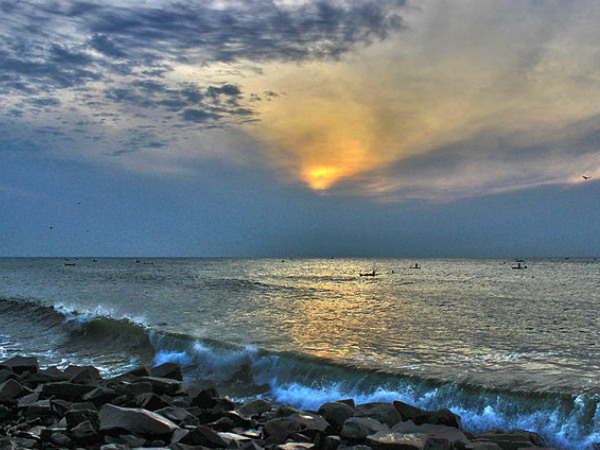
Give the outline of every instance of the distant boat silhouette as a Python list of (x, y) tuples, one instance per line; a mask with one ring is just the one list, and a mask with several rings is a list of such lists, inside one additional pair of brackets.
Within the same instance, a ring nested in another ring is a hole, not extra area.
[(409, 268), (414, 269), (418, 269), (422, 268), (417, 264), (419, 263), (415, 263), (414, 265)]
[(522, 265), (521, 261), (520, 263), (519, 261), (516, 266), (512, 266), (512, 269), (526, 269), (527, 267), (526, 265)]
[(67, 266), (74, 266), (77, 264), (74, 262), (65, 262), (64, 265)]
[(363, 273), (358, 274), (362, 277), (375, 277), (376, 275), (376, 274), (375, 270), (371, 271), (373, 272)]

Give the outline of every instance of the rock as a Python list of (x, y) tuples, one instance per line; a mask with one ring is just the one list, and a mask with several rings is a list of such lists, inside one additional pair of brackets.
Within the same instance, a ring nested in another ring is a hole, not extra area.
[(371, 402), (357, 405), (354, 412), (354, 416), (358, 417), (373, 418), (391, 427), (393, 426), (402, 420), (399, 412), (393, 404), (384, 402)]
[(18, 408), (22, 410), (22, 414), (26, 417), (32, 417), (51, 416), (53, 412), (51, 405), (50, 400), (41, 400), (37, 401), (23, 403), (19, 402)]
[(93, 390), (93, 386), (78, 384), (67, 382), (54, 382), (43, 384), (40, 393), (40, 398), (45, 399), (54, 398), (73, 402), (77, 402), (81, 401), (83, 396)]
[(153, 411), (170, 406), (169, 403), (157, 395), (153, 393), (145, 393), (135, 396), (135, 402), (138, 407), (152, 411)]
[(166, 378), (150, 377), (140, 377), (139, 380), (141, 382), (149, 382), (152, 386), (153, 392), (157, 394), (162, 394), (173, 395), (181, 390), (181, 382), (174, 380)]
[(15, 448), (10, 440), (5, 438), (0, 438), (0, 450), (14, 450), (14, 448)]
[(491, 430), (487, 432), (475, 435), (477, 440), (487, 440), (495, 443), (503, 450), (513, 450), (540, 447), (544, 448), (545, 444), (542, 438), (535, 433), (518, 429), (507, 432), (502, 431), (504, 430)]
[(185, 433), (176, 441), (183, 444), (200, 445), (210, 448), (224, 448), (228, 445), (226, 441), (220, 437), (218, 433), (208, 427), (201, 425), (199, 425), (192, 430)]
[(265, 400), (260, 398), (256, 398), (244, 402), (235, 409), (242, 417), (250, 418), (252, 417), (259, 416), (267, 412), (271, 411), (272, 407), (270, 403)]
[(146, 439), (133, 435), (120, 435), (119, 438), (130, 446), (130, 447), (137, 448), (143, 447), (146, 443)]
[(350, 398), (348, 399), (337, 400), (337, 402), (341, 403), (346, 404), (352, 408), (353, 409), (356, 407), (354, 399)]
[(61, 370), (55, 366), (51, 366), (45, 369), (40, 369), (38, 372), (39, 374), (44, 376), (48, 379), (54, 381), (68, 381), (69, 377)]
[(117, 392), (113, 389), (108, 388), (103, 386), (99, 386), (82, 396), (82, 400), (87, 402), (91, 402), (98, 406), (109, 403), (113, 400), (118, 396)]
[(402, 420), (405, 421), (411, 420), (418, 425), (425, 423), (450, 426), (460, 429), (460, 417), (449, 410), (445, 408), (435, 411), (425, 410), (400, 401), (394, 401), (393, 403), (400, 415)]
[(185, 408), (169, 406), (157, 410), (154, 412), (176, 423), (183, 423), (189, 425), (198, 425), (198, 418), (189, 412)]
[(13, 379), (9, 379), (1, 384), (0, 385), (0, 401), (11, 401), (18, 397), (22, 395), (23, 391), (23, 386), (17, 381)]
[[(387, 450), (429, 450), (432, 446), (431, 440), (428, 435), (419, 433), (407, 434), (386, 431), (382, 431), (367, 437), (367, 444), (374, 449)], [(446, 449), (450, 450), (450, 445), (448, 445)]]
[(361, 440), (370, 435), (376, 434), (378, 432), (390, 432), (389, 427), (374, 419), (366, 418), (350, 417), (344, 423), (340, 435), (343, 438), (353, 440)]
[(150, 369), (150, 375), (153, 377), (164, 378), (182, 381), (183, 377), (181, 366), (179, 364), (171, 362), (167, 362)]
[(454, 427), (450, 427), (442, 425), (437, 425), (427, 424), (417, 425), (410, 421), (405, 422), (400, 422), (392, 428), (392, 431), (405, 434), (418, 433), (424, 433), (436, 438), (445, 439), (451, 444), (458, 447), (463, 446), (471, 442), (469, 438), (461, 431)]
[(126, 408), (120, 407), (110, 404), (105, 404), (101, 409), (98, 415), (100, 423), (100, 431), (111, 433), (121, 431), (151, 436), (159, 436), (172, 434), (174, 430), (178, 429), (177, 425), (161, 415), (145, 410), (137, 408)]
[(491, 441), (476, 441), (465, 445), (465, 450), (503, 450), (497, 444)]
[(252, 448), (254, 440), (248, 437), (240, 435), (235, 433), (225, 432), (220, 432), (219, 435), (227, 444), (227, 447), (230, 448), (245, 449)]
[(279, 450), (311, 450), (315, 448), (315, 444), (311, 443), (301, 442), (289, 442), (285, 444), (281, 444), (276, 447)]
[(144, 393), (153, 393), (153, 385), (149, 382), (122, 382), (121, 384), (114, 386), (115, 391), (119, 394), (124, 394), (130, 398), (134, 398), (138, 395)]
[(192, 398), (191, 405), (204, 409), (214, 408), (216, 406), (218, 397), (218, 391), (214, 388), (206, 388), (208, 389), (203, 389), (199, 392)]
[(10, 370), (16, 374), (22, 374), (26, 372), (37, 373), (39, 369), (39, 364), (37, 358), (33, 357), (28, 357), (16, 356), (0, 363), (0, 368), (5, 368)]
[(323, 417), (332, 425), (337, 428), (341, 428), (346, 420), (354, 415), (354, 411), (352, 407), (347, 404), (339, 402), (327, 402), (319, 407), (318, 412)]
[(98, 413), (94, 410), (71, 410), (66, 413), (64, 417), (67, 423), (67, 429), (71, 430), (83, 422), (88, 421), (97, 429), (99, 428), (99, 420)]
[(92, 384), (102, 380), (102, 378), (97, 368), (90, 366), (75, 366), (71, 365), (65, 369), (64, 373), (69, 379), (70, 383), (81, 384)]
[(71, 436), (77, 441), (81, 443), (86, 443), (99, 442), (102, 437), (94, 426), (91, 421), (83, 421), (76, 426), (72, 429), (70, 431)]
[(316, 414), (305, 412), (293, 414), (287, 417), (281, 417), (269, 420), (264, 426), (264, 430), (267, 436), (288, 436), (293, 433), (306, 430), (311, 430), (324, 431), (329, 427), (329, 423), (322, 417)]

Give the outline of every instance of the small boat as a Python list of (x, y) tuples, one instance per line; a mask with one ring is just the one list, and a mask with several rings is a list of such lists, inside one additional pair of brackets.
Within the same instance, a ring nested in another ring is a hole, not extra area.
[(520, 263), (519, 261), (516, 266), (512, 266), (512, 269), (518, 269), (518, 270), (522, 269), (526, 269), (527, 267), (526, 265), (522, 265), (521, 261)]
[(74, 262), (65, 262), (64, 265), (67, 266), (74, 266), (77, 264)]
[(375, 277), (376, 275), (376, 274), (375, 270), (371, 271), (373, 272), (363, 273), (358, 274), (362, 277)]
[(418, 263), (415, 263), (414, 265), (409, 268), (413, 269), (419, 269), (421, 268)]

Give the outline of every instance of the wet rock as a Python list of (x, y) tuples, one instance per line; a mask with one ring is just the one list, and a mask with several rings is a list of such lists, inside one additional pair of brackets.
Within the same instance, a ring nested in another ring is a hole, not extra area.
[(316, 447), (313, 443), (299, 442), (289, 442), (285, 444), (281, 444), (276, 447), (279, 450), (312, 450)]
[[(384, 450), (428, 450), (432, 448), (432, 444), (431, 439), (428, 435), (419, 433), (406, 434), (387, 431), (382, 431), (367, 437), (367, 445), (371, 446), (373, 449)], [(450, 446), (449, 443), (445, 449), (450, 450)], [(437, 447), (441, 450), (443, 448)]]
[(150, 375), (153, 377), (164, 378), (182, 381), (183, 377), (181, 366), (179, 364), (171, 362), (167, 362), (150, 369)]
[(84, 409), (82, 410), (72, 410), (67, 412), (64, 417), (67, 423), (67, 429), (71, 430), (83, 422), (88, 421), (97, 429), (99, 428), (99, 419), (97, 411), (93, 410), (88, 410)]
[(227, 448), (235, 448), (244, 450), (245, 449), (253, 448), (253, 444), (254, 440), (248, 437), (240, 435), (235, 433), (225, 432), (220, 432), (219, 435), (227, 444)]
[(306, 430), (310, 430), (325, 431), (330, 425), (324, 418), (316, 414), (305, 412), (296, 413), (286, 417), (281, 417), (269, 420), (264, 426), (264, 430), (267, 436), (289, 436), (290, 434)]
[(241, 416), (249, 418), (261, 415), (272, 410), (272, 404), (265, 400), (260, 398), (256, 398), (244, 402), (235, 409)]
[(98, 433), (97, 428), (88, 420), (80, 423), (69, 431), (73, 439), (78, 442), (88, 444), (95, 442), (100, 442), (102, 439), (102, 435)]
[(406, 422), (400, 422), (392, 428), (392, 431), (405, 434), (416, 433), (424, 433), (436, 438), (447, 440), (451, 444), (459, 448), (468, 444), (470, 440), (465, 433), (454, 427), (450, 427), (442, 425), (425, 424), (419, 425), (414, 424), (411, 420)]
[(38, 373), (43, 376), (52, 381), (68, 381), (69, 377), (65, 373), (55, 366), (51, 366), (45, 369), (40, 369)]
[(131, 447), (136, 448), (143, 447), (147, 443), (146, 439), (133, 435), (120, 435), (119, 438), (120, 439), (124, 442)]
[(340, 435), (343, 438), (351, 440), (361, 440), (370, 435), (376, 434), (378, 432), (390, 432), (389, 427), (375, 419), (365, 418), (351, 417), (344, 422)]
[(352, 408), (353, 409), (356, 407), (354, 399), (350, 398), (348, 399), (337, 400), (337, 402), (341, 403), (346, 404)]
[(193, 425), (198, 425), (198, 418), (189, 412), (184, 408), (172, 406), (168, 406), (157, 410), (154, 412), (176, 423), (182, 424)]
[(94, 405), (99, 406), (103, 404), (112, 402), (118, 395), (116, 391), (112, 389), (103, 386), (99, 386), (82, 396), (82, 400), (88, 402), (94, 403)]
[(191, 401), (191, 406), (195, 406), (202, 409), (206, 409), (215, 408), (219, 394), (216, 388), (208, 388), (200, 390), (196, 395), (194, 395)]
[(115, 386), (114, 385), (114, 390), (119, 394), (125, 395), (129, 398), (133, 399), (138, 395), (144, 393), (153, 393), (153, 385), (149, 382), (124, 382)]
[(15, 447), (13, 445), (11, 441), (11, 440), (4, 438), (0, 438), (0, 450), (14, 450)]
[(40, 392), (40, 398), (45, 399), (54, 398), (74, 402), (80, 402), (83, 396), (95, 388), (92, 386), (67, 382), (53, 382), (44, 384)]
[(161, 415), (145, 410), (137, 408), (126, 408), (120, 407), (110, 404), (106, 404), (101, 409), (98, 415), (100, 423), (100, 430), (107, 433), (122, 432), (153, 436), (170, 435), (174, 430), (178, 429), (177, 425)]
[(339, 402), (327, 402), (319, 407), (318, 412), (321, 415), (332, 425), (337, 428), (341, 428), (346, 420), (354, 415), (354, 411), (352, 407), (347, 404)]
[(509, 432), (505, 432), (502, 430), (491, 430), (485, 433), (476, 434), (476, 440), (487, 440), (495, 443), (503, 450), (513, 450), (531, 448), (544, 448), (545, 444), (542, 438), (535, 433), (522, 430), (513, 430)]
[(472, 442), (465, 445), (464, 450), (503, 450), (497, 444), (491, 441), (474, 441), (476, 442)]
[(13, 379), (9, 379), (1, 384), (0, 385), (0, 401), (4, 402), (7, 401), (11, 401), (18, 397), (20, 397), (23, 393), (23, 386), (17, 381)]
[(373, 418), (391, 427), (393, 426), (402, 420), (399, 412), (393, 404), (384, 402), (371, 402), (369, 403), (364, 403), (357, 405), (354, 412), (354, 416), (358, 417)]
[(26, 372), (37, 373), (39, 369), (39, 364), (37, 358), (33, 357), (28, 357), (16, 356), (7, 360), (0, 362), (0, 368), (5, 368), (10, 370), (16, 374), (22, 374)]
[(153, 411), (170, 406), (170, 404), (162, 398), (157, 395), (153, 393), (143, 393), (135, 397), (135, 402), (138, 407), (152, 411)]
[(445, 408), (435, 411), (425, 410), (400, 401), (394, 401), (393, 404), (398, 411), (403, 421), (411, 420), (418, 425), (426, 423), (449, 426), (461, 429), (460, 417), (449, 410)]
[(182, 436), (177, 439), (177, 442), (184, 444), (199, 445), (211, 448), (224, 448), (228, 445), (226, 441), (220, 437), (218, 433), (208, 427), (200, 425), (191, 430), (185, 432)]
[(92, 366), (75, 366), (71, 365), (65, 369), (64, 374), (69, 377), (69, 382), (77, 384), (92, 384), (102, 380), (101, 376), (98, 369)]
[(181, 390), (182, 385), (179, 381), (166, 378), (150, 377), (143, 377), (139, 378), (139, 382), (149, 382), (152, 386), (153, 392), (157, 394), (164, 394), (171, 395), (175, 394)]

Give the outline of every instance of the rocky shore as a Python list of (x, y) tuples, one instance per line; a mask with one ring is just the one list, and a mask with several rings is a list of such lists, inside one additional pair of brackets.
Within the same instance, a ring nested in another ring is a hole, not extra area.
[(446, 409), (427, 411), (399, 401), (391, 403), (377, 402), (356, 404), (351, 398), (325, 403), (316, 411), (302, 411), (283, 405), (276, 405), (259, 398), (237, 403), (219, 394), (217, 388), (209, 383), (184, 383), (181, 367), (173, 362), (150, 368), (142, 367), (113, 378), (103, 378), (94, 366), (70, 366), (63, 371), (53, 366), (42, 370), (35, 358), (17, 356), (0, 363), (0, 449), (92, 449), (97, 450), (146, 449), (193, 450), (197, 449), (290, 450), (510, 450), (547, 448), (539, 435), (523, 430), (491, 430), (477, 435), (462, 429), (459, 416)]

